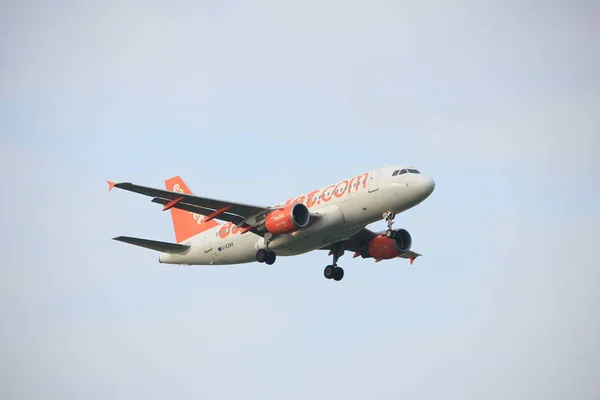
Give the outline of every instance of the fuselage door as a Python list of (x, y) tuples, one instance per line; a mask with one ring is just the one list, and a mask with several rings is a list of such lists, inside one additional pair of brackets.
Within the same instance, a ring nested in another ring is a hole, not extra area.
[(376, 170), (371, 172), (369, 178), (368, 189), (369, 193), (378, 190), (378, 182), (381, 170), (382, 169), (378, 169)]
[(207, 253), (212, 250), (209, 237), (207, 234), (205, 234), (203, 240), (203, 245), (205, 253)]

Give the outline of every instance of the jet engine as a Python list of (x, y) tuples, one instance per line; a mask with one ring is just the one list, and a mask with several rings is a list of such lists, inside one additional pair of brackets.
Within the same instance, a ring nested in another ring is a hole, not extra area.
[(368, 244), (368, 254), (377, 260), (389, 259), (397, 257), (410, 250), (412, 243), (412, 239), (408, 231), (403, 229), (394, 231), (394, 238), (388, 238), (385, 234), (379, 235), (371, 239)]
[(284, 234), (293, 232), (305, 227), (308, 226), (310, 219), (310, 213), (308, 209), (304, 204), (296, 203), (284, 207), (270, 212), (266, 217), (263, 229), (273, 234)]

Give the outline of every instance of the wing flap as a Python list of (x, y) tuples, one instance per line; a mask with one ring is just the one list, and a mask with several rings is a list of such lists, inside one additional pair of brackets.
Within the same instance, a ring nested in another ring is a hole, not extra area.
[(191, 247), (188, 245), (184, 245), (172, 243), (158, 241), (125, 236), (119, 236), (112, 239), (114, 240), (138, 246), (166, 253), (178, 253), (183, 252), (189, 249)]

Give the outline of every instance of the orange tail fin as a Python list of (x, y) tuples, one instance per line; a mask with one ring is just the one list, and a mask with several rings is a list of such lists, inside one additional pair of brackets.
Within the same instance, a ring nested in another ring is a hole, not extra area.
[[(204, 222), (205, 216), (191, 212), (175, 208), (170, 208), (177, 243), (180, 243), (204, 231), (219, 225), (215, 220), (205, 221)], [(166, 190), (187, 194), (192, 194), (192, 193), (184, 182), (178, 175), (165, 181)]]

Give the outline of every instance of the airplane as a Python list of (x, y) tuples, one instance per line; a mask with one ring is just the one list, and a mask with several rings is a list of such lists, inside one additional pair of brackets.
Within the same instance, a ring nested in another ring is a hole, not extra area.
[[(337, 263), (346, 250), (354, 252), (353, 257), (372, 258), (377, 262), (397, 258), (409, 259), (411, 265), (420, 254), (411, 250), (412, 238), (407, 229), (392, 229), (395, 216), (419, 204), (431, 195), (435, 187), (435, 181), (409, 166), (386, 166), (346, 179), (272, 206), (260, 206), (197, 196), (195, 197), (179, 175), (165, 180), (166, 191), (125, 182), (117, 183), (108, 180), (109, 189), (118, 188), (152, 197), (152, 202), (163, 205), (163, 211), (170, 210), (177, 244), (125, 236), (113, 237), (118, 241), (159, 251), (159, 263), (183, 265), (227, 265), (257, 262), (272, 265), (278, 256), (293, 256), (316, 250), (328, 250), (334, 261), (323, 270), (325, 278), (341, 281), (345, 272)], [(382, 219), (387, 222), (387, 230), (379, 232), (370, 231), (366, 226)]]

